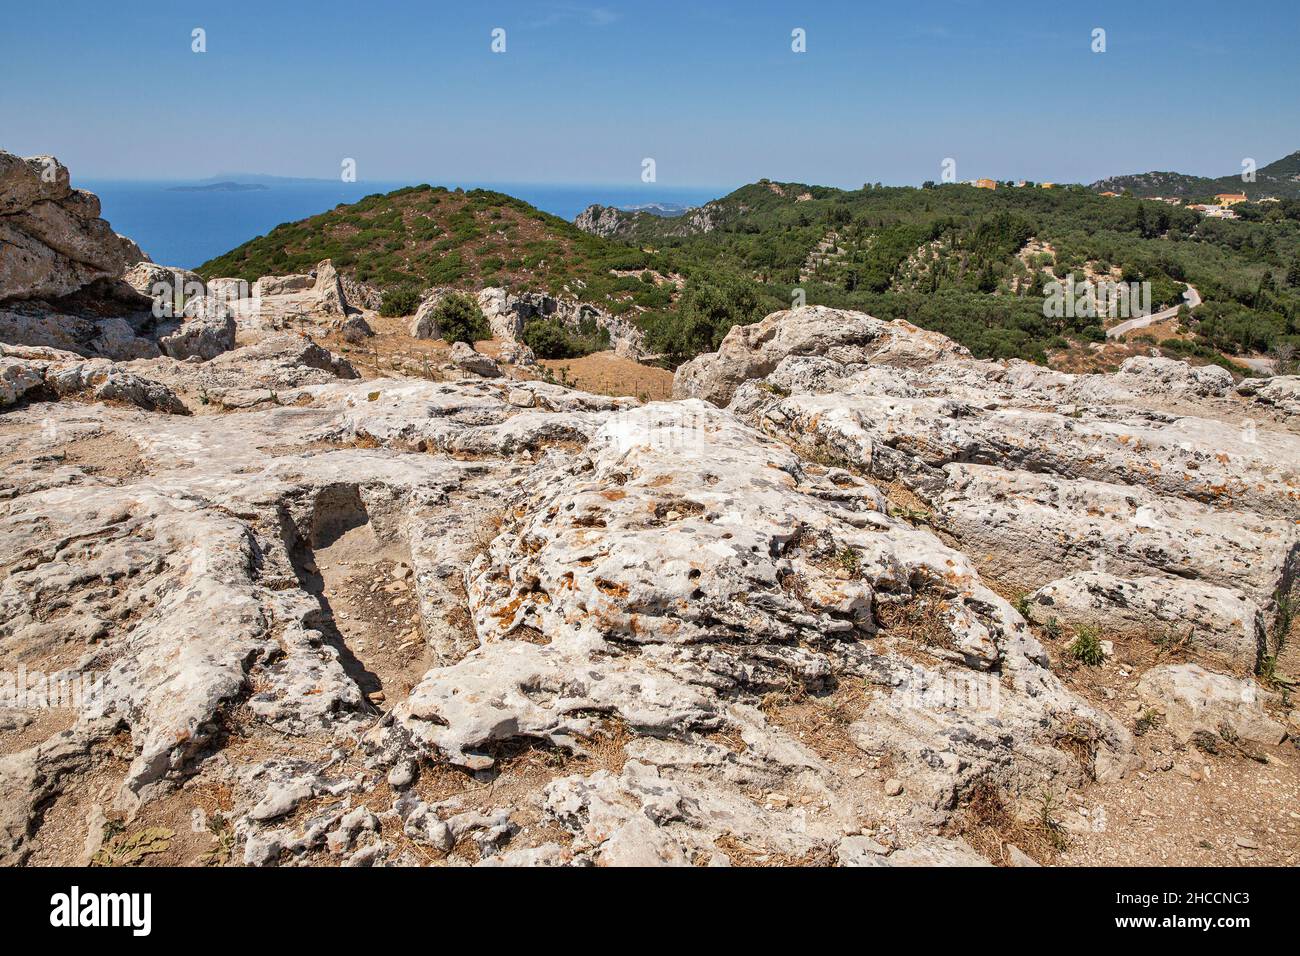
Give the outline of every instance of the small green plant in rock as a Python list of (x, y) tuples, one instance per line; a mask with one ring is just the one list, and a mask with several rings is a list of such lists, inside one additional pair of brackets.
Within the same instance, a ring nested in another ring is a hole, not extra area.
[(1094, 625), (1081, 625), (1076, 631), (1076, 636), (1069, 648), (1070, 655), (1079, 662), (1088, 666), (1099, 666), (1104, 662), (1105, 654), (1102, 648), (1099, 630)]
[(1057, 805), (1054, 794), (1049, 790), (1043, 790), (1040, 799), (1039, 824), (1041, 830), (1048, 841), (1057, 852), (1061, 852), (1068, 848), (1069, 840), (1063, 825), (1056, 819)]
[(1136, 720), (1134, 728), (1134, 732), (1136, 736), (1143, 736), (1149, 731), (1158, 727), (1161, 720), (1161, 714), (1155, 708), (1147, 708)]

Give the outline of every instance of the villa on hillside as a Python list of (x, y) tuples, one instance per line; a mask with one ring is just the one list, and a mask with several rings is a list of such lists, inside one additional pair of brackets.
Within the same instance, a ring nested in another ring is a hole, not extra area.
[(1237, 219), (1238, 217), (1236, 213), (1226, 206), (1209, 204), (1191, 204), (1186, 208), (1200, 213), (1205, 216), (1210, 218), (1231, 219)]
[(994, 180), (986, 178), (976, 179), (972, 184), (977, 188), (988, 189), (997, 189), (997, 182)]
[(1121, 195), (1117, 193), (1112, 191), (1105, 191), (1099, 194), (1105, 197), (1116, 197)]
[(1243, 193), (1226, 193), (1222, 194), (1216, 194), (1215, 199), (1220, 206), (1226, 207), (1247, 201), (1247, 196)]

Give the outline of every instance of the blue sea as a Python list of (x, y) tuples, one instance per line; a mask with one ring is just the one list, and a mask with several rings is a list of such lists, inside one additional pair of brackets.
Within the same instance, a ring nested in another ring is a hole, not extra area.
[[(386, 192), (412, 184), (397, 182), (356, 183), (312, 182), (266, 183), (266, 189), (245, 191), (178, 191), (173, 187), (204, 185), (208, 182), (83, 180), (72, 183), (99, 195), (103, 216), (117, 232), (135, 240), (154, 262), (191, 269), (271, 230), (280, 223), (295, 221), (374, 194)], [(494, 189), (520, 198), (569, 222), (591, 203), (617, 207), (650, 203), (698, 205), (725, 194), (726, 188), (672, 188), (655, 184), (638, 184), (634, 186), (479, 183), (454, 183), (450, 187)], [(230, 182), (257, 182), (231, 175)]]

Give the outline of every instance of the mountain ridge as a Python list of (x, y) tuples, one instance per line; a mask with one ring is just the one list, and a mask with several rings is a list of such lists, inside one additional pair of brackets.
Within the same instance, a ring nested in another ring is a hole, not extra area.
[(1160, 196), (1186, 199), (1191, 198), (1208, 199), (1219, 193), (1243, 193), (1253, 200), (1268, 198), (1300, 198), (1300, 150), (1255, 170), (1254, 182), (1244, 182), (1239, 174), (1211, 178), (1169, 171), (1152, 171), (1108, 177), (1091, 184), (1089, 188), (1095, 191), (1128, 192), (1141, 198)]

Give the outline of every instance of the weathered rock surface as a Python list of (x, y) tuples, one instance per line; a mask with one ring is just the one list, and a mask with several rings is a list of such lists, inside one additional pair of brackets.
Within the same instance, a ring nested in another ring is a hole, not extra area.
[(237, 280), (219, 279), (209, 283), (207, 301), (196, 306), (200, 314), (232, 315), (240, 329), (258, 333), (276, 332), (306, 326), (325, 326), (344, 332), (351, 328), (354, 334), (363, 334), (355, 323), (348, 327), (350, 307), (345, 295), (342, 281), (330, 260), (322, 260), (309, 275), (264, 276), (245, 289)]
[[(161, 355), (118, 364), (48, 347), (0, 348), (0, 429), (7, 450), (0, 485), (0, 666), (89, 681), (90, 696), (0, 753), (0, 863), (59, 860), (52, 828), (79, 827), (87, 795), (130, 820), (190, 806), (199, 792), (221, 793), (237, 859), (249, 865), (392, 865), (455, 860), (491, 865), (691, 865), (760, 862), (860, 865), (978, 865), (986, 861), (961, 838), (965, 802), (978, 786), (1015, 800), (1111, 785), (1137, 766), (1133, 738), (1120, 722), (1065, 687), (1029, 624), (995, 586), (1015, 575), (1037, 590), (1022, 606), (1066, 617), (1100, 612), (1134, 626), (1194, 627), (1192, 648), (1247, 668), (1294, 578), (1297, 544), (1287, 455), (1296, 433), (1275, 405), (1248, 440), (1210, 452), (1197, 443), (1228, 438), (1234, 414), (1259, 405), (1213, 376), (1161, 369), (1160, 411), (1144, 406), (1149, 371), (1136, 367), (1109, 379), (975, 361), (942, 336), (835, 310), (799, 310), (770, 317), (682, 374), (682, 386), (710, 399), (639, 404), (538, 382), (472, 375), (449, 381), (369, 379), (304, 336), (284, 331), (202, 361)], [(1147, 674), (1144, 693), (1177, 725), (1275, 744), (1282, 730), (1234, 677), (1186, 670)], [(270, 291), (263, 301), (316, 295), (322, 268), (308, 290)], [(1219, 495), (1207, 485), (1234, 470), (1242, 487)], [(1087, 411), (1084, 394), (1115, 396), (1104, 412)]]
[(1027, 600), (1030, 617), (1042, 625), (1054, 619), (1069, 626), (1090, 625), (1115, 634), (1130, 633), (1163, 637), (1167, 643), (1187, 645), (1221, 659), (1236, 670), (1252, 673), (1266, 652), (1266, 619), (1261, 603), (1251, 600), (1236, 588), (1221, 587), (1177, 576), (1141, 576), (1130, 579), (1093, 571), (1081, 571), (1053, 581), (1030, 594)]
[[(132, 266), (123, 276), (124, 281), (137, 292), (152, 299), (164, 298), (170, 301), (180, 296), (182, 308), (185, 300), (206, 295), (207, 289), (201, 277), (190, 270), (160, 265), (149, 261), (141, 261)], [(183, 309), (177, 308), (173, 314), (180, 315)]]
[(867, 315), (815, 306), (775, 313), (752, 325), (733, 327), (726, 335), (718, 352), (702, 355), (680, 367), (674, 382), (674, 398), (701, 398), (719, 405), (728, 405), (736, 389), (746, 381), (767, 377), (785, 357), (815, 354), (840, 364), (864, 364), (872, 360), (891, 365), (894, 358), (920, 366), (950, 356), (968, 354), (965, 349), (943, 336), (925, 332), (905, 322), (883, 322)]
[(1081, 623), (1090, 616), (1160, 639), (1179, 629), (1194, 645), (1241, 669), (1263, 654), (1262, 635), (1296, 593), (1300, 551), (1300, 421), (1276, 403), (1263, 416), (1255, 385), (1243, 399), (1222, 368), (1198, 369), (1165, 359), (1130, 358), (1116, 375), (1069, 375), (1018, 362), (978, 361), (927, 333), (912, 340), (904, 323), (883, 323), (862, 314), (812, 307), (774, 315), (755, 326), (733, 329), (719, 353), (701, 357), (679, 369), (674, 391), (726, 401), (743, 419), (820, 460), (834, 462), (912, 496), (901, 508), (973, 556), (982, 571), (1006, 588), (1059, 602), (1058, 612), (1030, 603), (1064, 623)]
[(159, 345), (164, 353), (174, 359), (184, 359), (193, 357), (206, 361), (235, 348), (237, 327), (233, 316), (226, 315), (222, 317), (205, 317), (186, 320), (174, 331), (159, 338)]
[(450, 355), (450, 362), (458, 368), (476, 375), (487, 377), (500, 377), (502, 373), (496, 361), (491, 357), (478, 352), (470, 345), (464, 342), (456, 342), (452, 347)]
[(1144, 675), (1139, 684), (1139, 692), (1163, 712), (1170, 727), (1180, 738), (1187, 740), (1199, 732), (1218, 736), (1230, 741), (1239, 739), (1260, 743), (1277, 744), (1285, 737), (1285, 729), (1267, 715), (1262, 705), (1262, 691), (1253, 679), (1238, 679), (1208, 671), (1196, 664), (1171, 664), (1153, 668)]
[(97, 280), (121, 277), (130, 266), (146, 258), (135, 243), (114, 233), (108, 223), (101, 219), (99, 200), (91, 193), (70, 188), (68, 169), (49, 156), (21, 158), (0, 150), (0, 245), (5, 251), (0, 257), (0, 302), (12, 299), (54, 298), (74, 293)]

